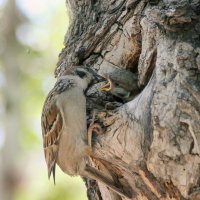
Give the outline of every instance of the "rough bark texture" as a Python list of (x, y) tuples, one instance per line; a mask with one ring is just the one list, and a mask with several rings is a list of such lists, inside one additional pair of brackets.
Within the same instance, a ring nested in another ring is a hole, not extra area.
[[(129, 70), (138, 74), (138, 82), (141, 92), (132, 100), (116, 108), (105, 109), (105, 103), (119, 101), (110, 94), (104, 94), (98, 90), (99, 84), (92, 87), (88, 92), (88, 110), (96, 109), (98, 118), (105, 128), (105, 134), (95, 138), (93, 146), (95, 153), (104, 159), (100, 160), (93, 159), (93, 165), (97, 168), (113, 178), (121, 189), (126, 192), (132, 194), (132, 199), (200, 199), (200, 0), (165, 0), (161, 1), (129, 0), (114, 0), (110, 1), (104, 0), (69, 0), (67, 4), (70, 12), (71, 24), (65, 39), (65, 47), (60, 54), (58, 65), (55, 72), (55, 76), (60, 76), (65, 71), (79, 65), (89, 66), (97, 70), (100, 75), (111, 72), (118, 68)], [(127, 199), (114, 193), (102, 184), (87, 180), (88, 199), (95, 200)]]

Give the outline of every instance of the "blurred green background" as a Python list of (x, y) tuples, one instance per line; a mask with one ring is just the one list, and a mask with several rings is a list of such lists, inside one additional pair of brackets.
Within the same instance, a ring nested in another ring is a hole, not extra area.
[(62, 173), (57, 166), (56, 175), (56, 186), (54, 186), (52, 178), (49, 182), (47, 176), (47, 169), (43, 154), (40, 122), (40, 118), (42, 107), (45, 97), (56, 81), (53, 74), (59, 54), (63, 46), (64, 36), (68, 27), (68, 18), (65, 4), (65, 0), (0, 0), (0, 119), (0, 200), (82, 200), (86, 199), (86, 190), (83, 181), (79, 178), (72, 178)]

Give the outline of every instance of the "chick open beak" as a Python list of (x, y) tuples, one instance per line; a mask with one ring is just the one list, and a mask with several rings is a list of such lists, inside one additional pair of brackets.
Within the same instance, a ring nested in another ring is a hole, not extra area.
[(109, 79), (108, 82), (99, 89), (102, 91), (107, 92), (111, 91), (112, 85), (112, 83)]

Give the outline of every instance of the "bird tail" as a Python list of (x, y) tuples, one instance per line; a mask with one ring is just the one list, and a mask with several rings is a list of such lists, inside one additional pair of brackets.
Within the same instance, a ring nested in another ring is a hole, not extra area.
[(87, 165), (86, 165), (85, 169), (86, 173), (85, 176), (87, 177), (101, 182), (111, 189), (113, 191), (121, 196), (131, 199), (132, 197), (132, 193), (130, 192), (126, 192), (122, 191), (119, 187), (117, 187), (115, 182), (111, 179), (105, 175), (104, 175), (98, 171), (98, 170), (91, 166)]
[(55, 173), (56, 167), (56, 163), (51, 163), (53, 164), (49, 167), (48, 168), (48, 178), (50, 179), (51, 174), (53, 174), (54, 186), (56, 184), (55, 181)]

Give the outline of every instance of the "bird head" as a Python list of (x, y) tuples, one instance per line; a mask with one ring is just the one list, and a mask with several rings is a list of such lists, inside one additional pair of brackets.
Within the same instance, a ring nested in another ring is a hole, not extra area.
[(95, 71), (90, 68), (84, 67), (86, 68), (76, 68), (74, 71), (74, 75), (78, 76), (81, 79), (89, 85), (93, 83), (94, 84), (98, 82), (101, 82), (105, 80), (106, 79), (96, 73)]
[(125, 101), (129, 101), (130, 99), (134, 99), (132, 98), (139, 93), (139, 90), (137, 82), (138, 82), (138, 77), (137, 73), (133, 73), (127, 70), (122, 69), (118, 69), (108, 74), (103, 75), (106, 77), (107, 83), (101, 87), (101, 91), (105, 92), (109, 92), (113, 95)]
[(74, 72), (74, 76), (75, 74), (77, 76), (88, 84), (90, 84), (92, 82), (93, 78), (93, 76), (87, 69), (83, 68), (76, 68)]

